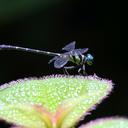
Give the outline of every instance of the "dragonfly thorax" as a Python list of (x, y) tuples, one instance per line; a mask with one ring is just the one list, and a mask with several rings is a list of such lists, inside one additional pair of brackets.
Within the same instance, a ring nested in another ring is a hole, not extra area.
[(79, 55), (75, 54), (77, 55), (70, 55), (70, 61), (76, 64), (77, 65), (83, 65), (85, 60), (85, 55)]

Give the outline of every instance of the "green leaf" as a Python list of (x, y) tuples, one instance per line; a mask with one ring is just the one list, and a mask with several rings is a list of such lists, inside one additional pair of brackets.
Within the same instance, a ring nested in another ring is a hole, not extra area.
[(6, 105), (2, 108), (1, 106), (0, 113), (0, 117), (4, 119), (9, 122), (11, 122), (17, 125), (21, 125), (22, 127), (29, 128), (48, 128), (52, 127), (51, 122), (51, 120), (49, 120), (48, 116), (45, 115), (45, 111), (44, 113), (44, 117), (45, 117), (47, 118), (42, 118), (42, 116), (36, 111), (35, 111), (33, 107), (28, 105), (16, 104), (12, 105), (14, 104), (8, 104)]
[(80, 127), (81, 128), (128, 128), (128, 119), (124, 118), (115, 117), (117, 118), (113, 117), (110, 117), (112, 118), (105, 118), (99, 119), (92, 121), (87, 124)]
[(84, 76), (67, 76), (55, 75), (57, 76), (52, 76), (38, 79), (36, 78), (31, 78), (10, 82), (9, 84), (5, 84), (0, 87), (0, 118), (4, 119), (9, 122), (15, 123), (19, 125), (22, 125), (28, 128), (43, 128), (53, 128), (65, 128), (72, 127), (76, 124), (75, 123), (79, 121), (81, 117), (87, 114), (90, 110), (95, 108), (94, 106), (98, 103), (102, 101), (109, 93), (112, 89), (112, 82), (110, 81), (101, 79), (94, 75), (95, 76), (82, 77)]

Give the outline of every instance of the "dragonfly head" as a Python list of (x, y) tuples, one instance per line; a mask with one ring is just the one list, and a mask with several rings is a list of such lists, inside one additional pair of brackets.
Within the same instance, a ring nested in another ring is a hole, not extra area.
[(91, 54), (87, 54), (85, 57), (85, 59), (88, 65), (92, 65), (93, 64), (93, 60), (94, 58)]

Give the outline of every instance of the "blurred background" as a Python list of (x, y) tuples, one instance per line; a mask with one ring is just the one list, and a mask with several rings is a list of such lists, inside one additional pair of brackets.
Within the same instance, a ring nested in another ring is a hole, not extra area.
[[(116, 1), (88, 0), (85, 1), (81, 0), (77, 1), (71, 0), (53, 0), (55, 1), (47, 0), (10, 0), (12, 1), (4, 0), (0, 0), (0, 44), (7, 44), (26, 47), (49, 51), (57, 52), (61, 52), (61, 48), (70, 42), (75, 40), (78, 48), (88, 47), (91, 50), (89, 51), (94, 57), (94, 63), (91, 67), (87, 67), (88, 74), (92, 74), (96, 73), (99, 77), (105, 78), (112, 79), (115, 88), (109, 98), (102, 102), (92, 114), (88, 116), (75, 127), (77, 127), (81, 124), (96, 118), (101, 117), (112, 116), (116, 115), (121, 116), (127, 116), (128, 110), (127, 111), (128, 105), (127, 99), (128, 97), (128, 89), (127, 82), (128, 77), (127, 70), (126, 66), (128, 65), (127, 61), (126, 52), (126, 43), (122, 41), (121, 34), (122, 30), (120, 3)], [(39, 77), (52, 74), (63, 74), (63, 71), (55, 69), (51, 63), (49, 66), (48, 62), (51, 57), (37, 54), (14, 51), (0, 51), (0, 85), (1, 85), (10, 81), (20, 79), (18, 78), (32, 77), (34, 76)], [(9, 127), (9, 125), (1, 121), (0, 127)]]

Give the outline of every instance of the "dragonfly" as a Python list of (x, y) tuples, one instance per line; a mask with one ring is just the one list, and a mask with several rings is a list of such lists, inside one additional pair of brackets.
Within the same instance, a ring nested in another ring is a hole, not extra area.
[[(19, 51), (30, 52), (39, 54), (50, 55), (48, 56), (53, 56), (53, 58), (47, 63), (51, 64), (49, 63), (54, 63), (54, 67), (58, 69), (64, 68), (63, 69), (65, 74), (68, 75), (69, 75), (68, 70), (76, 68), (78, 68), (78, 74), (81, 75), (85, 75), (87, 74), (85, 68), (86, 63), (88, 65), (92, 65), (93, 63), (93, 56), (91, 54), (87, 53), (89, 49), (87, 48), (80, 48), (76, 49), (75, 47), (76, 41), (74, 41), (70, 43), (63, 47), (62, 50), (66, 52), (60, 53), (56, 53), (47, 51), (39, 50), (28, 48), (21, 47), (17, 46), (9, 45), (0, 45), (0, 50), (15, 50)], [(67, 66), (65, 65), (69, 62), (71, 62), (75, 65), (71, 66)]]

